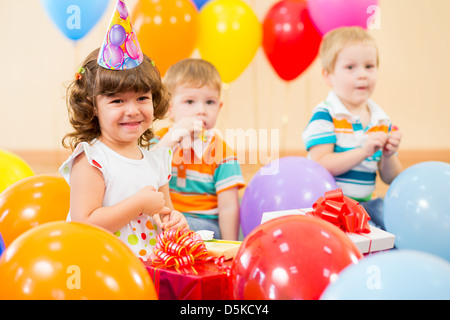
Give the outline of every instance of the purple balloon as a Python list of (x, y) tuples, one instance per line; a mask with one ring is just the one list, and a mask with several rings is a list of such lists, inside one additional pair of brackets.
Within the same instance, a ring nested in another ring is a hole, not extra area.
[(116, 69), (120, 67), (123, 63), (124, 59), (124, 54), (121, 48), (113, 45), (109, 44), (105, 46), (103, 53), (103, 59), (108, 67)]
[(126, 32), (123, 26), (117, 24), (112, 26), (109, 33), (109, 37), (110, 43), (114, 45), (119, 47), (120, 46), (125, 42), (126, 38), (127, 37)]
[(117, 5), (117, 9), (119, 13), (121, 19), (127, 19), (128, 15), (129, 15), (128, 10), (124, 2), (121, 0), (122, 1), (118, 1)]
[(262, 216), (264, 212), (306, 208), (311, 208), (314, 203), (327, 191), (338, 189), (334, 178), (326, 169), (314, 161), (301, 157), (285, 157), (274, 161), (260, 169), (255, 175), (247, 186), (241, 201), (240, 214), (240, 221), (244, 237), (248, 235), (254, 228), (260, 225)]

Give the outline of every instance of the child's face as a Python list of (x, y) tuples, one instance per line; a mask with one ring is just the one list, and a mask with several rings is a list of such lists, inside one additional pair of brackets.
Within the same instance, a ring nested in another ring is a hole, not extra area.
[(208, 86), (196, 87), (188, 84), (184, 84), (180, 86), (177, 86), (172, 95), (172, 98), (170, 104), (170, 108), (171, 116), (174, 122), (177, 122), (185, 118), (193, 118), (202, 122), (204, 129), (208, 130), (214, 127), (221, 107), (223, 103), (220, 100), (220, 92)]
[(324, 71), (324, 76), (328, 85), (332, 87), (335, 92), (347, 107), (357, 107), (366, 103), (374, 90), (377, 78), (377, 51), (375, 47), (371, 45), (357, 44), (346, 46), (339, 54), (335, 63), (334, 71), (331, 73)]
[(97, 97), (97, 116), (99, 120), (102, 138), (106, 139), (114, 143), (135, 143), (144, 132), (152, 125), (153, 119), (153, 104), (151, 92), (144, 93), (126, 92), (124, 93), (118, 93), (112, 96), (101, 95)]

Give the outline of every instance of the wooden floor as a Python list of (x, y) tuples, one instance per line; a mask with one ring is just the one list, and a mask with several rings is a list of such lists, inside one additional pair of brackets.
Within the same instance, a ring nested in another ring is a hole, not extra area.
[[(69, 151), (36, 151), (14, 150), (10, 150), (24, 159), (29, 164), (36, 174), (58, 174), (58, 169), (59, 167), (69, 155)], [(399, 152), (399, 157), (404, 169), (415, 164), (426, 161), (441, 161), (450, 163), (450, 150), (403, 150)], [(261, 167), (261, 164), (244, 164), (241, 165), (245, 181), (248, 184), (256, 173)], [(377, 196), (384, 196), (389, 186), (385, 184), (378, 178), (376, 192)], [(306, 156), (306, 153), (301, 151), (293, 151), (291, 152), (281, 152), (279, 157), (290, 156)], [(240, 190), (240, 196), (242, 196), (245, 189)]]

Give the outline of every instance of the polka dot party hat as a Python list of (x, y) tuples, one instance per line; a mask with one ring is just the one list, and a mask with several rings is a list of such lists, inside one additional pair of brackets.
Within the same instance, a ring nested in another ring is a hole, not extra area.
[(138, 41), (135, 30), (133, 29), (126, 4), (123, 0), (118, 0), (108, 29), (102, 46), (99, 53), (98, 64), (104, 68), (112, 70), (122, 70), (134, 68), (141, 64), (143, 60), (143, 54)]

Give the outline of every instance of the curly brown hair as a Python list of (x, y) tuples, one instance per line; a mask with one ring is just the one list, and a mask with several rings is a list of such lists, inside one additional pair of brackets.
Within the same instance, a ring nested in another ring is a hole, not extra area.
[[(81, 142), (90, 142), (101, 135), (100, 125), (96, 113), (96, 98), (100, 95), (113, 95), (117, 93), (128, 92), (151, 92), (154, 106), (154, 119), (162, 119), (165, 115), (168, 109), (170, 96), (162, 82), (160, 74), (158, 70), (153, 64), (150, 58), (145, 55), (142, 63), (137, 67), (127, 70), (118, 71), (106, 69), (98, 65), (97, 60), (99, 52), (99, 47), (87, 56), (81, 67), (84, 69), (80, 79), (76, 79), (68, 85), (66, 93), (66, 104), (68, 109), (69, 119), (74, 131), (64, 136), (62, 143), (64, 147), (74, 149)], [(151, 145), (150, 141), (154, 135), (153, 129), (148, 129), (141, 136), (138, 142), (139, 146), (147, 148)]]

